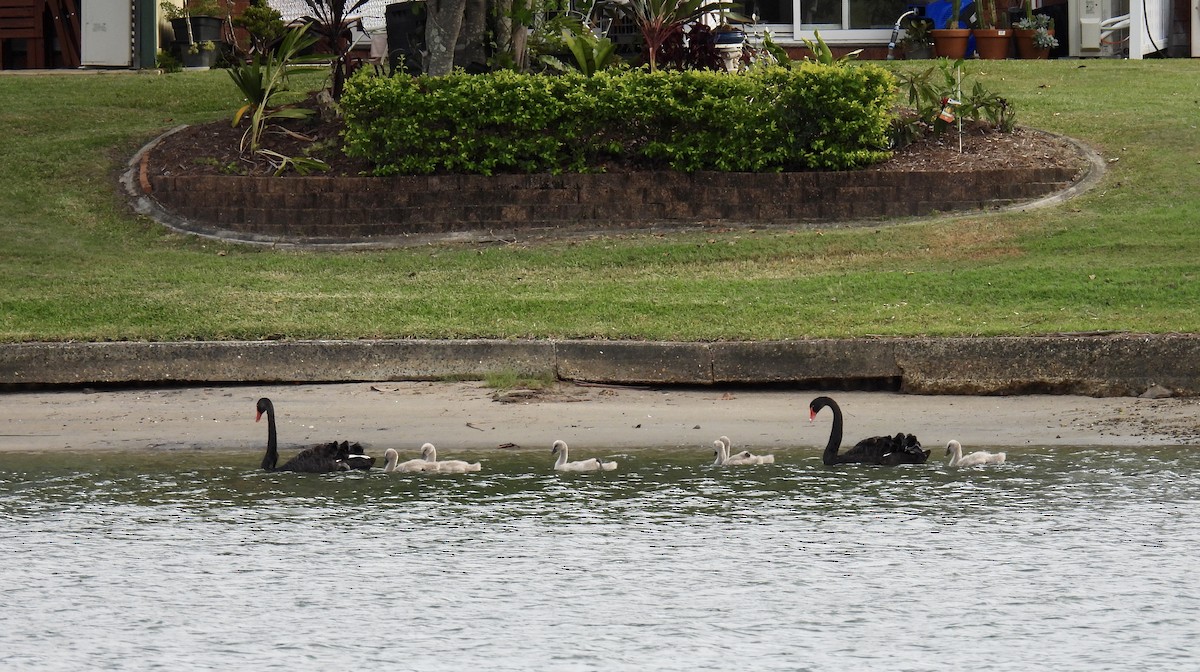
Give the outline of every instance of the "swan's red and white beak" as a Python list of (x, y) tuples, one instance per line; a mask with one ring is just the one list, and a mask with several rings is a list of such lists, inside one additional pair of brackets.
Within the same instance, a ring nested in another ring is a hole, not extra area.
[(816, 421), (815, 420), (815, 416), (816, 418), (817, 412), (816, 411), (810, 408), (810, 422)]
[(256, 422), (260, 421), (260, 420), (262, 416), (262, 411), (257, 411), (256, 414)]

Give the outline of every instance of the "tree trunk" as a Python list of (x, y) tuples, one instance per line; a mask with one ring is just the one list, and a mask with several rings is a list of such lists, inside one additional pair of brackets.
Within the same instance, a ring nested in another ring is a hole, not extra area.
[(493, 4), (495, 8), (495, 38), (497, 53), (502, 54), (508, 53), (516, 60), (516, 55), (513, 51), (512, 38), (514, 26), (512, 15), (512, 0), (495, 0)]
[(463, 21), (467, 0), (429, 0), (427, 7), (426, 45), (428, 50), (428, 74), (435, 76), (443, 76), (451, 73), (454, 66), (454, 53)]
[(512, 50), (514, 62), (518, 70), (524, 71), (528, 65), (528, 53), (527, 46), (529, 31), (527, 27), (522, 25), (518, 25), (513, 28)]
[(455, 60), (455, 66), (466, 68), (473, 65), (486, 68), (487, 62), (487, 56), (485, 44), (488, 10), (488, 0), (466, 0), (463, 23), (458, 37)]

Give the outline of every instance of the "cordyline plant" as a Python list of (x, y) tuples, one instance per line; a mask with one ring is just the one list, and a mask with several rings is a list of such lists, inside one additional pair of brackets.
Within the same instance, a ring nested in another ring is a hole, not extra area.
[(643, 45), (651, 71), (657, 71), (657, 56), (664, 43), (674, 34), (682, 30), (685, 25), (696, 21), (708, 13), (732, 10), (740, 5), (719, 0), (631, 0), (623, 8), (627, 16), (639, 29), (643, 38)]
[(334, 55), (332, 73), (331, 95), (335, 101), (341, 98), (348, 69), (348, 57), (352, 42), (352, 26), (358, 20), (349, 18), (369, 0), (304, 0), (311, 12), (311, 17), (315, 22), (313, 29), (320, 37), (324, 38)]
[(287, 71), (290, 65), (309, 59), (298, 57), (299, 53), (314, 44), (318, 38), (305, 34), (309, 26), (304, 25), (287, 32), (276, 50), (256, 55), (251, 62), (231, 67), (228, 74), (248, 102), (234, 113), (232, 123), (235, 127), (249, 114), (249, 125), (241, 140), (240, 150), (255, 155), (262, 155), (281, 171), (290, 165), (300, 170), (320, 168), (319, 162), (308, 159), (295, 159), (262, 149), (261, 140), (269, 121), (280, 119), (303, 119), (312, 114), (312, 110), (284, 106), (271, 107), (272, 100), (277, 93), (287, 90)]

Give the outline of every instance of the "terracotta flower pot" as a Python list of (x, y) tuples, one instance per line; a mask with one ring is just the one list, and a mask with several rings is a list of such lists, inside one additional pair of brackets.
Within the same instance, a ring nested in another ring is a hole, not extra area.
[[(1014, 29), (1014, 39), (1016, 43), (1018, 57), (1024, 59), (1048, 59), (1050, 48), (1046, 47), (1040, 48), (1033, 45), (1033, 38), (1037, 31), (1034, 29)], [(1053, 36), (1055, 31), (1049, 30), (1049, 34)]]
[(966, 57), (968, 43), (971, 33), (971, 29), (956, 29), (935, 29), (930, 31), (930, 35), (934, 43), (934, 52), (937, 57), (943, 57), (954, 60)]
[(976, 29), (972, 31), (976, 41), (976, 50), (980, 59), (993, 60), (1007, 59), (1013, 30), (1005, 29)]

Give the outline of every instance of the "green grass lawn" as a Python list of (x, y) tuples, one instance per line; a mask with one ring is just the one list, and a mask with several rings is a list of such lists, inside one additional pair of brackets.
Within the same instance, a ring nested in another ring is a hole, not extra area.
[(988, 86), (1018, 104), (1019, 123), (1072, 136), (1093, 145), (1110, 163), (1100, 187), (1071, 202), (1030, 213), (981, 214), (853, 230), (618, 236), (591, 240), (497, 247), (447, 246), (372, 252), (293, 252), (223, 244), (177, 235), (128, 213), (115, 178), (139, 145), (174, 125), (229, 117), (240, 102), (225, 72), (142, 75), (0, 77), (0, 304), (0, 341), (256, 339), (296, 338), (640, 338), (684, 341), (914, 335), (1009, 335), (1083, 331), (1198, 332), (1200, 322), (1200, 60), (1140, 61), (1005, 61), (968, 64)]

